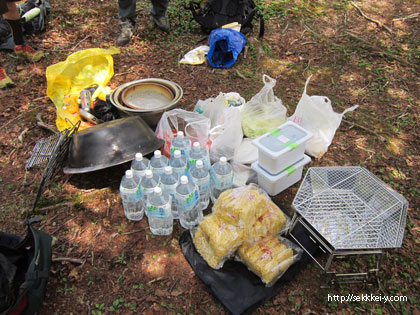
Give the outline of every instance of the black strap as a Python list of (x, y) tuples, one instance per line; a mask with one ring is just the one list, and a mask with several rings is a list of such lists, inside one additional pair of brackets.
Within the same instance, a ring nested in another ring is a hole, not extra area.
[(33, 281), (40, 279), (47, 279), (49, 276), (49, 270), (35, 270), (37, 271), (27, 272), (25, 275), (25, 283)]
[(34, 216), (36, 217), (33, 217), (29, 219), (28, 219), (24, 222), (28, 225), (32, 225), (33, 223), (37, 223), (41, 221), (41, 218), (38, 216)]
[(258, 37), (261, 38), (264, 36), (265, 28), (264, 20), (263, 16), (261, 12), (257, 11), (256, 13), (256, 17), (259, 17), (260, 21), (259, 33)]

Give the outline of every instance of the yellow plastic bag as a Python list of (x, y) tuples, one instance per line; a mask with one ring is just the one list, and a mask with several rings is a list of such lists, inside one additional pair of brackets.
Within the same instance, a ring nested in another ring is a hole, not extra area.
[(66, 118), (73, 122), (76, 119), (71, 114), (63, 110), (64, 96), (70, 94), (80, 94), (80, 91), (97, 83), (98, 87), (93, 96), (94, 97), (100, 94), (114, 74), (113, 65), (113, 60), (112, 55), (120, 52), (118, 48), (112, 47), (108, 49), (94, 48), (79, 51), (68, 56), (66, 60), (48, 67), (46, 70), (47, 84), (47, 94), (56, 107), (57, 113), (57, 118), (56, 122), (57, 128), (62, 131), (73, 126), (65, 120)]

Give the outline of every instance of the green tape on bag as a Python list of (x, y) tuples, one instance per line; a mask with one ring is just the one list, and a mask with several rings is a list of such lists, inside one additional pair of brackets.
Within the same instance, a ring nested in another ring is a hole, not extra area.
[(292, 150), (296, 149), (299, 145), (297, 142), (293, 142), (292, 141), (288, 142), (284, 145), (290, 148)]
[(272, 130), (271, 129), (270, 134), (272, 136), (278, 136), (280, 134), (280, 130), (277, 128)]
[(296, 171), (296, 167), (295, 166), (291, 166), (285, 169), (285, 171), (289, 174), (286, 176), (289, 176), (294, 172)]

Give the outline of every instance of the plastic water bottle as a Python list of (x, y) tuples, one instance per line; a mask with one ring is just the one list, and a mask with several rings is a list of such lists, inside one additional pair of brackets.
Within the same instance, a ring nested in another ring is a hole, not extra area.
[(136, 152), (135, 157), (131, 164), (131, 169), (135, 175), (140, 176), (140, 182), (145, 175), (145, 171), (148, 169), (150, 161), (146, 158), (143, 157), (142, 153), (137, 153)]
[(174, 219), (179, 219), (177, 203), (175, 197), (176, 192), (176, 188), (178, 185), (178, 179), (175, 174), (173, 174), (172, 168), (171, 166), (167, 166), (166, 168), (165, 166), (165, 172), (161, 177), (160, 181), (161, 183), (161, 187), (163, 192), (169, 194), (171, 197), (171, 207), (172, 215)]
[(180, 182), (176, 189), (176, 197), (178, 208), (180, 225), (186, 229), (190, 229), (199, 224), (203, 217), (202, 210), (200, 209), (199, 198), (199, 193), (197, 185), (194, 183), (189, 181), (187, 176), (181, 176)]
[(138, 221), (142, 219), (144, 215), (145, 203), (142, 197), (142, 192), (139, 183), (140, 180), (138, 176), (133, 174), (132, 170), (127, 170), (124, 175), (121, 182), (120, 186), (120, 190), (124, 211), (126, 217), (130, 220)]
[(209, 203), (210, 187), (210, 177), (209, 172), (203, 165), (203, 161), (199, 159), (196, 164), (191, 167), (190, 172), (192, 178), (194, 182), (198, 186), (200, 198), (200, 206), (201, 210), (207, 209)]
[(173, 217), (171, 211), (171, 197), (167, 193), (163, 193), (161, 187), (155, 187), (153, 193), (149, 197), (147, 204), (147, 210), (149, 226), (151, 232), (156, 235), (170, 235), (173, 230)]
[(174, 174), (175, 174), (178, 180), (181, 176), (186, 175), (188, 169), (187, 166), (187, 161), (185, 157), (181, 155), (181, 151), (179, 150), (175, 150), (169, 162), (169, 163), (172, 168)]
[(211, 165), (209, 155), (209, 153), (206, 147), (201, 147), (199, 142), (194, 142), (189, 157), (189, 165), (190, 169), (195, 164), (197, 160), (201, 159), (203, 163), (204, 168), (208, 170), (210, 170)]
[(211, 177), (211, 187), (210, 196), (213, 203), (216, 201), (220, 194), (224, 191), (232, 188), (233, 182), (233, 170), (231, 166), (227, 161), (226, 157), (220, 157), (219, 161), (213, 164), (210, 171)]
[(166, 156), (162, 155), (160, 150), (156, 150), (155, 152), (154, 150), (154, 155), (151, 159), (150, 162), (149, 167), (153, 172), (155, 174), (159, 177), (164, 173), (164, 169), (168, 164), (168, 159)]
[(147, 204), (148, 198), (153, 192), (155, 187), (157, 187), (159, 183), (159, 177), (150, 170), (146, 170), (145, 175), (142, 180), (140, 184), (142, 193), (143, 193), (143, 197), (146, 204)]
[(175, 150), (180, 150), (182, 155), (183, 156), (188, 160), (190, 151), (191, 149), (191, 142), (188, 137), (185, 137), (183, 132), (182, 131), (178, 131), (177, 133), (177, 137), (172, 140), (171, 145), (171, 156), (173, 156)]

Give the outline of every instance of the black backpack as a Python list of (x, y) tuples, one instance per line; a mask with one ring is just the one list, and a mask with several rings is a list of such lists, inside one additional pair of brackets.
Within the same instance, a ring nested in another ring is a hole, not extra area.
[(23, 30), (25, 34), (38, 34), (44, 32), (46, 28), (48, 14), (50, 13), (51, 7), (49, 0), (28, 0), (21, 4), (17, 5), (18, 10), (20, 14), (20, 16), (24, 16), (24, 14), (35, 8), (39, 8), (39, 14), (30, 20), (26, 22), (27, 21), (22, 21)]
[(241, 31), (244, 35), (252, 29), (252, 20), (257, 16), (260, 20), (260, 26), (259, 37), (264, 36), (264, 21), (261, 13), (256, 6), (253, 0), (202, 0), (198, 2), (194, 1), (189, 3), (188, 9), (191, 10), (194, 18), (202, 27), (207, 32), (233, 22), (238, 22), (241, 26)]
[(0, 314), (34, 314), (40, 307), (43, 301), (48, 279), (51, 261), (51, 238), (48, 234), (33, 227), (32, 223), (40, 221), (39, 217), (26, 221), (28, 228), (27, 235), (23, 240), (16, 235), (0, 232)]

